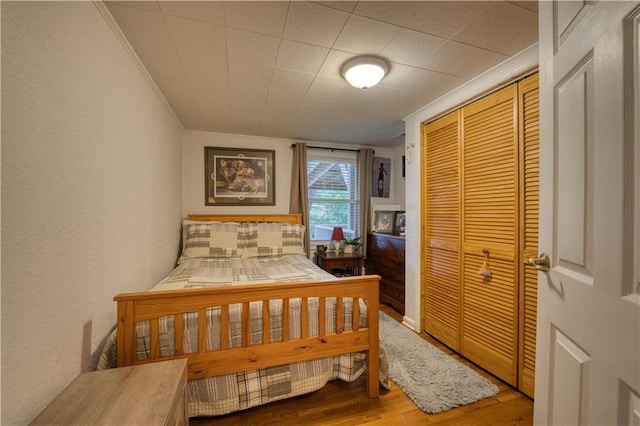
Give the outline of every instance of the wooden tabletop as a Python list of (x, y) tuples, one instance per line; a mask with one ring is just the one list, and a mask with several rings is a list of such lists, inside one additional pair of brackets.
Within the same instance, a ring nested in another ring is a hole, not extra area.
[(172, 360), (86, 373), (81, 374), (32, 421), (31, 425), (108, 425), (145, 425), (188, 424), (185, 402), (185, 391), (187, 372), (187, 359)]

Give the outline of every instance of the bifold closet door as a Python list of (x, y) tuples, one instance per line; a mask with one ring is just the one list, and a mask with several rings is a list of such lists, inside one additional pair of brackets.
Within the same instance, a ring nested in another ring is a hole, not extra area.
[(534, 258), (538, 256), (539, 200), (539, 92), (538, 73), (519, 82), (519, 114), (521, 118), (520, 129), (521, 174), (520, 185), (521, 214), (520, 241), (520, 327), (519, 350), (519, 369), (518, 388), (527, 395), (533, 398), (534, 394), (535, 361), (536, 349), (537, 303), (537, 270), (533, 267), (524, 265), (524, 261), (529, 258)]
[(424, 226), (424, 264), (423, 319), (423, 328), (432, 335), (456, 351), (460, 349), (459, 319), (460, 311), (460, 278), (459, 274), (460, 252), (460, 207), (459, 110), (424, 126), (422, 135), (423, 145), (422, 154), (423, 186), (426, 190), (423, 200), (422, 219)]
[[(517, 110), (517, 85), (513, 84), (466, 107), (461, 110), (462, 142), (462, 245), (462, 264), (461, 345), (460, 354), (482, 366), (509, 384), (517, 386), (518, 336), (518, 282), (519, 276), (518, 257), (519, 215), (519, 154)], [(492, 276), (486, 276), (479, 273), (486, 265)]]

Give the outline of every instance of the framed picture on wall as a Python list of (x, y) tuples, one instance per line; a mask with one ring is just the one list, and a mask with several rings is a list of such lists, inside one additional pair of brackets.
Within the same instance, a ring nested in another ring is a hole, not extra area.
[(237, 206), (260, 205), (270, 206), (275, 205), (275, 151), (254, 149), (234, 148), (205, 147), (205, 205), (210, 206), (224, 205), (229, 206)]
[(375, 215), (374, 221), (375, 227), (374, 231), (380, 233), (393, 233), (394, 223), (394, 219), (395, 211), (390, 211), (376, 210)]
[(373, 161), (372, 180), (371, 184), (372, 190), (372, 197), (385, 198), (390, 198), (390, 194), (391, 158), (373, 157)]

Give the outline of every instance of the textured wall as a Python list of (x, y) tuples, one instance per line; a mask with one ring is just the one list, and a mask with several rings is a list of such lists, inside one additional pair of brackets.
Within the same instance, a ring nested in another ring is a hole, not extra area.
[(177, 254), (182, 202), (182, 128), (158, 96), (96, 6), (90, 2), (3, 2), (2, 7), (2, 326), (2, 425), (26, 424), (78, 374), (89, 369), (98, 347), (115, 323), (115, 308), (112, 298), (118, 292), (148, 289), (172, 268)]
[[(274, 150), (276, 157), (276, 205), (260, 207), (260, 211), (266, 213), (288, 213), (291, 184), (292, 151), (290, 147), (294, 140), (198, 131), (185, 131), (183, 186), (184, 199), (183, 204), (183, 214), (198, 213), (219, 213), (223, 214), (238, 213), (255, 213), (255, 207), (221, 206), (204, 206), (204, 147), (208, 146), (217, 147), (231, 147)], [(394, 192), (402, 191), (401, 197), (404, 201), (404, 187), (398, 187), (395, 183), (402, 181), (400, 168), (396, 166), (396, 160), (394, 156), (398, 149), (375, 147), (376, 155), (392, 159), (393, 167), (392, 185), (389, 198), (375, 199), (385, 204), (393, 204)], [(353, 149), (357, 149), (361, 146), (356, 145), (306, 141), (308, 146), (320, 146)]]
[[(185, 131), (183, 186), (183, 211), (184, 215), (196, 213), (218, 213), (222, 214), (243, 213), (248, 214), (255, 213), (288, 213), (291, 182), (292, 148), (290, 148), (293, 141), (289, 140), (243, 135), (196, 131)], [(221, 206), (205, 206), (204, 171), (204, 146), (219, 147), (230, 147), (275, 150), (276, 200), (276, 206), (261, 206), (257, 212), (255, 207)]]

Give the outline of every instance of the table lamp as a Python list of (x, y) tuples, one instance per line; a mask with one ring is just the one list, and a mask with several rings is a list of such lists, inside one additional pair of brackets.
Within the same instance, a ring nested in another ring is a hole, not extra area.
[(340, 251), (341, 241), (344, 240), (344, 235), (342, 227), (334, 227), (332, 233), (331, 238), (334, 243), (334, 246), (336, 253)]

